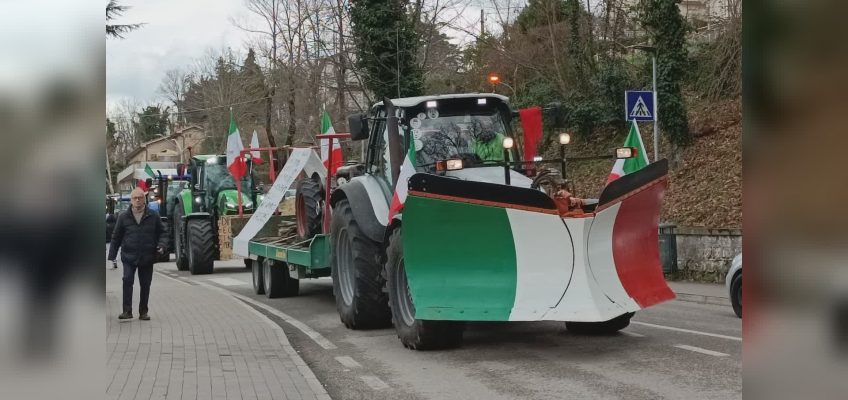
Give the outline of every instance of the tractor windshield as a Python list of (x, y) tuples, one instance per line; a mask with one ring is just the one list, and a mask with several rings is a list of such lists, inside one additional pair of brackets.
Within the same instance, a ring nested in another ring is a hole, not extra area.
[(464, 158), (474, 162), (504, 161), (504, 153), (502, 144), (506, 131), (500, 115), (497, 110), (491, 109), (486, 112), (453, 114), (445, 113), (441, 115), (432, 112), (428, 114), (422, 113), (411, 119), (409, 125), (413, 134), (418, 165), (423, 166), (432, 164), (440, 160), (455, 158)]
[[(207, 193), (212, 194), (212, 193), (216, 194), (223, 190), (232, 189), (236, 189), (236, 182), (232, 175), (225, 165), (217, 164), (207, 164), (205, 174), (205, 181)], [(241, 178), (241, 187), (242, 191), (250, 190), (253, 186), (251, 174), (248, 174)]]

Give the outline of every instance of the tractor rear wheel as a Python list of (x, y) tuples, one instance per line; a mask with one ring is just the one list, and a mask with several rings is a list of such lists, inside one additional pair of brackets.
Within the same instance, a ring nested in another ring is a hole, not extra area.
[(264, 282), (263, 269), (264, 271), (263, 265), (264, 257), (260, 257), (256, 260), (249, 260), (253, 262), (252, 271), (252, 277), (254, 293), (260, 295), (265, 293)]
[(183, 219), (184, 215), (183, 204), (177, 204), (175, 208), (174, 222), (173, 225), (174, 250), (177, 268), (179, 271), (184, 271), (188, 270), (188, 258), (186, 253), (185, 238), (185, 227), (186, 223)]
[(381, 273), (382, 268), (377, 260), (377, 256), (379, 249), (377, 243), (366, 237), (353, 217), (352, 209), (347, 199), (338, 201), (334, 209), (331, 227), (332, 268), (333, 290), (338, 312), (342, 323), (350, 329), (382, 328), (390, 325), (390, 314), (386, 292), (382, 291), (385, 281)]
[(600, 322), (566, 322), (565, 325), (567, 330), (573, 333), (581, 335), (611, 335), (629, 326), (630, 320), (635, 313), (627, 313), (608, 321)]
[(299, 280), (290, 277), (286, 263), (279, 261), (266, 258), (262, 264), (265, 294), (269, 298), (290, 297), (297, 296), (299, 292)]
[(415, 318), (415, 308), (409, 287), (404, 263), (401, 228), (397, 228), (392, 232), (387, 250), (387, 260), (385, 266), (389, 303), (391, 309), (392, 321), (398, 336), (405, 347), (414, 350), (430, 350), (460, 347), (462, 342), (464, 327), (464, 322), (454, 321), (444, 321), (422, 320)]
[(192, 275), (203, 274), (209, 274), (213, 272), (213, 268), (215, 255), (215, 233), (213, 230), (211, 221), (207, 219), (193, 219), (187, 221), (186, 227), (188, 235), (188, 246), (187, 250), (188, 256), (188, 264), (189, 270)]
[(298, 238), (302, 240), (310, 239), (316, 235), (322, 233), (322, 227), (323, 217), (322, 206), (324, 199), (324, 192), (320, 184), (317, 180), (310, 178), (306, 178), (299, 181), (296, 186), (295, 209)]

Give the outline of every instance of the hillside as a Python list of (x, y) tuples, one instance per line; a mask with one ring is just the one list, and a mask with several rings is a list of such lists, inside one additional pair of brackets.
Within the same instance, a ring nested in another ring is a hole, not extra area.
[[(742, 228), (742, 143), (741, 100), (737, 99), (707, 106), (694, 106), (690, 113), (690, 125), (695, 136), (694, 143), (683, 150), (677, 162), (671, 162), (670, 181), (661, 218), (661, 222), (673, 222), (682, 226), (701, 226), (715, 228)], [(603, 187), (612, 166), (612, 160), (572, 163), (568, 164), (568, 175), (575, 183), (577, 196), (596, 198)], [(604, 154), (621, 145), (626, 135), (626, 128), (616, 130), (598, 131), (588, 142), (578, 138), (568, 147), (567, 155), (576, 156)], [(653, 155), (651, 123), (639, 125), (650, 159)], [(671, 153), (668, 144), (661, 140), (660, 147), (660, 157), (666, 157)], [(559, 147), (553, 146), (547, 150), (546, 158), (558, 157)]]

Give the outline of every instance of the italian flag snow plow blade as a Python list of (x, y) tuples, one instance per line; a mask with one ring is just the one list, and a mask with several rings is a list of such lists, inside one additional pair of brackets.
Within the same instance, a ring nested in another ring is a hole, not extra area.
[(594, 211), (583, 216), (561, 218), (552, 200), (540, 191), (488, 183), (465, 181), (425, 174), (416, 174), (409, 179), (409, 193), (402, 215), (404, 262), (417, 320), (510, 321), (535, 321), (539, 320), (601, 322), (674, 298), (662, 275), (657, 238), (659, 213), (667, 182), (667, 162), (663, 160), (610, 183), (604, 190)]

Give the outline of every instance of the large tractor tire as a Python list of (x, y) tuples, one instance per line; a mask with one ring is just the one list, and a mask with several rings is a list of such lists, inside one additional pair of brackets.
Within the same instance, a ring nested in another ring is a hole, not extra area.
[(215, 242), (216, 236), (213, 230), (211, 221), (207, 219), (193, 219), (187, 221), (186, 226), (188, 239), (187, 243), (188, 263), (189, 270), (192, 275), (205, 274), (212, 274), (215, 256)]
[(286, 263), (280, 261), (269, 259), (265, 259), (262, 264), (264, 284), (264, 292), (268, 298), (291, 297), (299, 295), (299, 280), (290, 277)]
[(185, 271), (188, 270), (188, 259), (186, 251), (185, 234), (185, 228), (186, 224), (183, 219), (184, 215), (182, 204), (177, 204), (175, 208), (173, 228), (174, 251), (177, 269), (181, 271)]
[(387, 250), (387, 258), (385, 266), (389, 303), (391, 309), (392, 321), (398, 336), (405, 347), (414, 350), (431, 350), (460, 347), (462, 342), (464, 327), (464, 322), (423, 320), (415, 319), (415, 308), (409, 288), (404, 263), (401, 228), (397, 228), (392, 233)]
[(300, 240), (307, 240), (322, 232), (323, 217), (322, 206), (324, 199), (324, 192), (320, 184), (317, 180), (310, 178), (306, 178), (299, 181), (296, 186), (295, 209), (297, 228), (297, 235)]
[(346, 198), (338, 202), (334, 209), (331, 227), (333, 292), (341, 322), (350, 329), (364, 329), (389, 327), (391, 321), (387, 295), (382, 291), (385, 281), (381, 273), (382, 268), (377, 260), (379, 245), (365, 236), (354, 219), (350, 204)]
[(629, 326), (630, 321), (634, 313), (631, 312), (617, 317), (611, 320), (602, 322), (565, 322), (566, 329), (572, 333), (583, 335), (611, 335)]
[(254, 293), (258, 295), (261, 295), (265, 293), (264, 281), (263, 270), (264, 270), (263, 265), (264, 257), (260, 257), (256, 260), (249, 260), (253, 262), (252, 271), (252, 277)]

